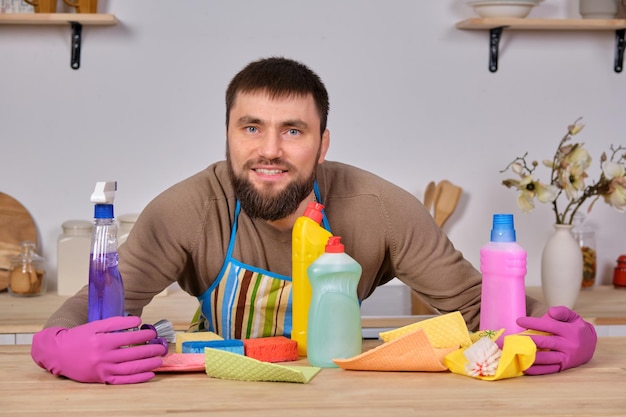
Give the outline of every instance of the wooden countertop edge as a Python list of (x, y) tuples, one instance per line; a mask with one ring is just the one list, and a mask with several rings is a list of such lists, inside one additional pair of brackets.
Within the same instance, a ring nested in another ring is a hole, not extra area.
[(598, 318), (589, 319), (590, 322), (596, 325), (626, 325), (626, 317), (596, 317)]
[[(414, 316), (400, 316), (378, 317), (362, 317), (362, 328), (397, 328), (409, 325), (434, 317), (430, 315), (418, 315)], [(34, 333), (41, 330), (41, 326), (12, 324), (0, 325), (0, 334), (11, 333), (21, 334), (22, 333)], [(626, 325), (626, 317), (601, 317), (597, 318), (586, 318), (584, 319), (596, 325)], [(173, 322), (175, 331), (183, 332), (188, 330), (189, 322)]]
[[(41, 330), (42, 326), (38, 325), (28, 324), (0, 324), (0, 334), (28, 334), (35, 333)], [(182, 332), (186, 331), (189, 327), (190, 322), (184, 321), (186, 322), (173, 322), (174, 330), (178, 332)]]
[[(434, 316), (421, 315), (417, 316), (401, 316), (379, 317), (362, 317), (362, 328), (397, 328), (409, 325), (432, 317)], [(26, 334), (35, 333), (41, 330), (41, 326), (13, 324), (0, 325), (0, 334)], [(600, 317), (596, 318), (586, 318), (584, 319), (595, 325), (626, 325), (626, 317)], [(185, 332), (188, 328), (189, 322), (174, 322), (174, 330), (178, 332)]]
[[(178, 306), (189, 296), (181, 290), (174, 289), (163, 297), (158, 297), (144, 309), (143, 316), (147, 321), (155, 321), (164, 317), (160, 315), (164, 310), (174, 308), (175, 310), (169, 318), (173, 322), (175, 331), (182, 332), (187, 330), (195, 308), (180, 309), (172, 306)], [(626, 308), (621, 309), (623, 296), (615, 297), (612, 286), (602, 286), (594, 289), (594, 298), (605, 299), (607, 295), (611, 295), (614, 305), (609, 317), (605, 316), (595, 308), (582, 317), (595, 325), (626, 325)], [(387, 329), (403, 327), (432, 317), (432, 315), (402, 315), (398, 316), (362, 316), (362, 325), (363, 329)], [(31, 334), (40, 331), (46, 318), (40, 318), (31, 320), (21, 317), (8, 323), (4, 320), (0, 320), (0, 334)], [(57, 308), (67, 297), (51, 293), (46, 302), (47, 308)], [(540, 294), (540, 287), (528, 287), (527, 291), (532, 294)], [(9, 296), (2, 297), (15, 302)], [(587, 305), (591, 303), (593, 299), (586, 301)]]
[[(433, 316), (392, 316), (388, 317), (362, 317), (362, 328), (396, 328), (405, 326), (431, 317)], [(29, 324), (22, 324), (16, 323), (14, 324), (0, 324), (0, 334), (24, 334), (35, 333), (41, 330), (41, 326)], [(189, 326), (189, 322), (173, 322), (175, 331), (179, 331), (183, 332), (187, 330)]]

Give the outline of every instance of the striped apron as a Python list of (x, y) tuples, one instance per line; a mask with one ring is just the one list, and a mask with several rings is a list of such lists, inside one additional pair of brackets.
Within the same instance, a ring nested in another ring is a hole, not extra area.
[[(200, 304), (188, 331), (211, 331), (227, 339), (242, 339), (278, 336), (290, 337), (292, 329), (292, 292), (291, 277), (273, 273), (241, 262), (232, 256), (235, 244), (238, 219), (240, 212), (240, 204), (237, 200), (235, 210), (234, 221), (225, 261), (215, 282), (198, 298)], [(316, 198), (320, 200), (318, 187), (316, 182), (314, 187)], [(324, 213), (324, 226), (329, 229), (327, 220)]]

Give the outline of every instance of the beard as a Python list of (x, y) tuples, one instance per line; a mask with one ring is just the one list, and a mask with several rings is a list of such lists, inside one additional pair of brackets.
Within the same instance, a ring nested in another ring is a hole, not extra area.
[[(239, 200), (242, 208), (251, 218), (257, 218), (268, 221), (273, 221), (281, 219), (295, 212), (298, 208), (300, 204), (311, 192), (314, 186), (316, 169), (318, 164), (316, 162), (310, 176), (300, 181), (295, 180), (289, 183), (286, 188), (278, 192), (273, 192), (269, 189), (265, 190), (259, 190), (246, 178), (242, 176), (238, 176), (234, 171), (228, 150), (226, 154), (228, 172), (233, 185), (236, 198)], [(290, 165), (279, 160), (269, 160), (260, 159), (256, 162), (266, 165), (278, 165), (291, 167)], [(244, 168), (251, 164), (248, 162)]]

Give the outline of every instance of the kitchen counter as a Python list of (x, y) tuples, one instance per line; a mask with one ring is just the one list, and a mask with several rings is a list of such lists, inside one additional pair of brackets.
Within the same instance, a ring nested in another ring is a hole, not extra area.
[[(61, 306), (68, 296), (60, 296), (52, 292), (36, 297), (14, 297), (5, 292), (0, 295), (0, 333), (33, 333), (41, 330), (48, 317)], [(196, 298), (189, 295), (182, 290), (178, 289), (174, 291), (168, 290), (167, 294), (156, 296), (144, 309), (142, 316), (144, 322), (153, 323), (161, 319), (167, 319), (171, 321), (177, 330), (186, 330), (192, 317), (198, 306), (198, 302)]]
[[(587, 289), (582, 289), (574, 307), (575, 311), (587, 320), (597, 325), (604, 325), (621, 324), (626, 325), (626, 288), (616, 288), (608, 286), (597, 286)], [(544, 300), (541, 287), (528, 287), (526, 291), (528, 295), (543, 302)]]
[[(48, 293), (39, 297), (14, 297), (5, 292), (0, 294), (0, 343), (30, 343), (33, 334), (41, 329), (47, 319), (68, 297)], [(626, 289), (615, 289), (611, 286), (598, 286), (591, 289), (582, 290), (576, 304), (575, 309), (578, 313), (597, 327), (599, 336), (626, 335), (618, 333), (613, 334), (617, 329), (626, 330)], [(197, 300), (177, 288), (168, 291), (167, 295), (157, 296), (145, 307), (142, 317), (144, 322), (153, 323), (164, 318), (170, 320), (177, 331), (185, 331), (198, 305)], [(380, 330), (400, 327), (428, 317), (429, 316), (394, 316), (390, 317), (363, 317), (362, 321), (364, 329)], [(528, 287), (527, 294), (542, 300), (541, 287)]]
[[(28, 345), (0, 345), (0, 391), (2, 395), (1, 415), (55, 415), (67, 417), (192, 415), (300, 417), (316, 416), (354, 416), (363, 417), (387, 415), (396, 417), (437, 416), (461, 416), (468, 417), (494, 415), (501, 417), (526, 416), (623, 416), (626, 409), (624, 386), (626, 378), (626, 337), (600, 338), (595, 356), (589, 363), (562, 373), (542, 376), (528, 376), (489, 382), (450, 373), (345, 371), (340, 369), (322, 369), (308, 384), (234, 381), (209, 378), (205, 373), (165, 373), (144, 384), (117, 386), (79, 383), (52, 375), (36, 366), (30, 357)], [(364, 350), (376, 346), (380, 341), (364, 340)], [(292, 365), (307, 365), (306, 359), (302, 359)]]

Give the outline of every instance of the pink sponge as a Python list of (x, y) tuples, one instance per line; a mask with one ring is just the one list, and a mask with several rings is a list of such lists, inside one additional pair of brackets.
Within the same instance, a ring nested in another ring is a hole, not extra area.
[(243, 340), (244, 344), (244, 351), (246, 356), (265, 362), (279, 362), (294, 361), (298, 359), (297, 344), (296, 340), (291, 340), (283, 336), (276, 336), (272, 337), (251, 339), (247, 339)]

